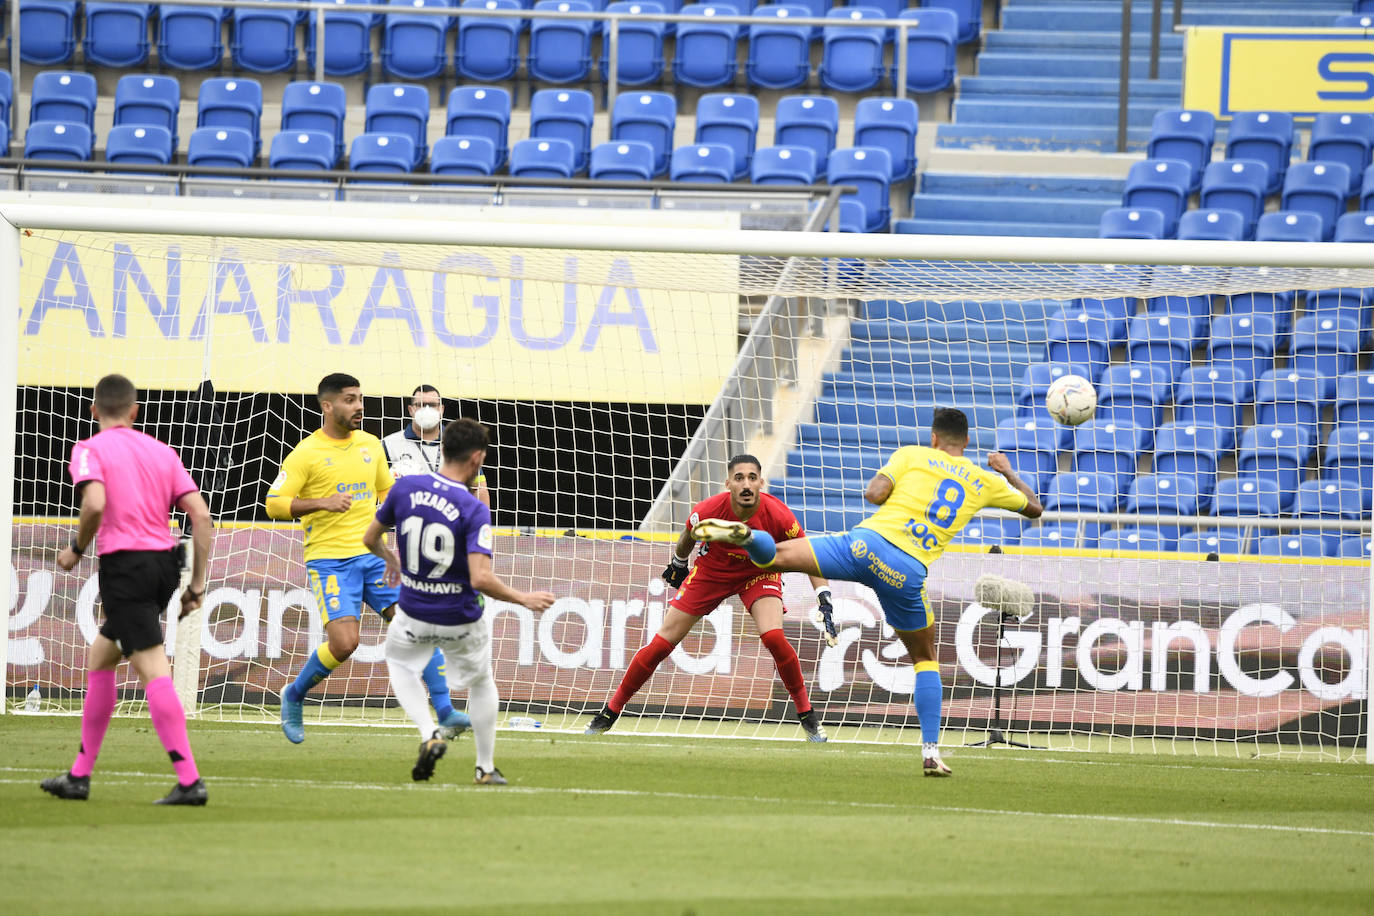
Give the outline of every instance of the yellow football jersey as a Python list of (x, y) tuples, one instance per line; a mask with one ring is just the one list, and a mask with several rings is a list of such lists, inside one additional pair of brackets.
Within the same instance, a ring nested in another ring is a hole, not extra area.
[(304, 560), (352, 558), (368, 552), (362, 543), (362, 537), (376, 513), (376, 509), (394, 483), (381, 441), (371, 434), (355, 430), (347, 440), (332, 439), (318, 429), (295, 447), (283, 462), (280, 472), (268, 491), (269, 514), (279, 518), (288, 514), (283, 507), (279, 512), (271, 512), (273, 500), (316, 499), (339, 493), (352, 494), (352, 506), (344, 513), (318, 511), (302, 516), (300, 520), (305, 535)]
[(982, 507), (994, 507), (1017, 511), (1027, 506), (1027, 497), (1013, 487), (1002, 475), (979, 466), (966, 457), (954, 457), (945, 452), (923, 446), (906, 446), (895, 451), (880, 472), (892, 481), (893, 489), (885, 503), (859, 526), (875, 531), (891, 543), (929, 567), (942, 553), (951, 540)]

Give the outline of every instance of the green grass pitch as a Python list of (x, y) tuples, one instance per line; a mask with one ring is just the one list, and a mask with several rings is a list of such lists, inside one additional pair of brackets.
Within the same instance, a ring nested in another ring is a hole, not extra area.
[(752, 740), (666, 739), (502, 731), (496, 760), (513, 782), (509, 788), (474, 787), (470, 735), (453, 743), (431, 783), (415, 784), (408, 778), (417, 744), (410, 730), (315, 726), (303, 746), (291, 746), (269, 725), (192, 724), (192, 740), (211, 795), (205, 809), (164, 809), (150, 805), (174, 780), (146, 719), (115, 719), (85, 804), (44, 796), (36, 782), (68, 765), (80, 728), (75, 718), (0, 716), (0, 913), (306, 913), (451, 912), (497, 914), (939, 913), (1002, 912), (1369, 913), (1374, 907), (1374, 768), (1349, 763), (950, 748), (951, 780), (922, 779), (915, 748)]

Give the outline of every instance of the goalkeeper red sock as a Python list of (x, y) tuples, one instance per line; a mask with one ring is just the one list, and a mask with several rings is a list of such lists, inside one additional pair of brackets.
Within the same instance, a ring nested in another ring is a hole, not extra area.
[(619, 714), (625, 705), (651, 676), (659, 664), (671, 654), (674, 646), (656, 633), (650, 643), (640, 649), (632, 659), (620, 684), (607, 705), (614, 713)]
[(799, 715), (804, 714), (812, 709), (804, 682), (799, 658), (780, 627), (761, 634), (761, 641), (773, 656), (779, 675), (790, 695)]

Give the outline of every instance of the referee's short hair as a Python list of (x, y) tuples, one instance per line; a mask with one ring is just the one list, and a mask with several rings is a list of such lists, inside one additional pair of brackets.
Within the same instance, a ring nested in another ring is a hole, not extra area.
[(440, 396), (442, 401), (442, 396), (438, 389), (432, 385), (428, 384), (419, 384), (413, 391), (411, 396), (412, 400), (416, 396), (422, 393), (433, 393)]
[(357, 378), (345, 373), (332, 373), (321, 379), (317, 389), (317, 398), (322, 401), (333, 397), (339, 394), (345, 389), (351, 387), (361, 387), (361, 383)]
[(945, 407), (939, 407), (934, 412), (930, 429), (932, 433), (947, 438), (967, 442), (969, 438), (969, 423), (966, 415), (960, 409)]
[(97, 412), (103, 417), (118, 417), (128, 412), (136, 403), (137, 391), (130, 379), (120, 374), (109, 374), (97, 381), (94, 392), (94, 402)]
[(489, 437), (487, 427), (469, 418), (461, 418), (446, 425), (443, 433), (441, 446), (443, 459), (450, 463), (460, 463), (467, 460), (472, 453), (489, 448)]

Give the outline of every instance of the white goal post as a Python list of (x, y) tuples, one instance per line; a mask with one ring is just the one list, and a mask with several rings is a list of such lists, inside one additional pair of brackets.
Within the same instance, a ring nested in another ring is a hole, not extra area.
[[(493, 426), (498, 571), (561, 596), (546, 618), (495, 607), (498, 677), (505, 707), (571, 730), (603, 701), (663, 615), (666, 548), (694, 501), (719, 490), (730, 453), (756, 451), (775, 490), (805, 508), (812, 533), (852, 525), (855, 500), (833, 489), (875, 469), (891, 448), (921, 440), (932, 402), (969, 397), (976, 458), (991, 448), (1017, 404), (1025, 361), (1041, 362), (1053, 313), (1081, 301), (1130, 303), (1110, 338), (1091, 342), (1111, 365), (1131, 364), (1127, 324), (1163, 299), (1207, 300), (1193, 326), (1204, 329), (1238, 297), (1282, 296), (1292, 316), (1294, 291), (1374, 289), (1374, 245), (958, 237), (745, 231), (699, 214), (686, 222), (520, 208), (520, 215), (475, 209), (295, 203), (289, 213), (192, 201), (150, 207), (16, 195), (0, 199), (0, 307), (19, 319), (0, 323), (0, 509), (0, 549), (10, 562), (0, 588), (10, 625), (0, 629), (0, 695), (8, 708), (36, 682), (53, 710), (76, 709), (96, 593), (86, 580), (54, 574), (53, 556), (70, 526), (72, 495), (64, 467), (93, 383), (105, 371), (122, 371), (155, 400), (144, 416), (194, 460), (220, 526), (212, 562), (198, 700), (202, 715), (236, 720), (271, 717), (275, 694), (319, 636), (295, 530), (255, 514), (276, 461), (319, 422), (309, 395), (327, 370), (361, 376), (381, 434), (405, 425), (404, 400), (416, 384), (436, 382), (453, 407)], [(1368, 534), (1368, 518), (1299, 516), (1297, 497), (1285, 492), (1283, 513), (1128, 510), (1125, 483), (1109, 509), (1061, 509), (1049, 523), (1078, 527), (1073, 547), (960, 540), (930, 573), (945, 678), (946, 742), (974, 740), (993, 727), (1037, 734), (1057, 747), (1143, 746), (1171, 753), (1285, 752), (1374, 761), (1370, 746), (1374, 566), (1368, 559), (1227, 556), (1217, 564), (1186, 553), (1095, 548), (1111, 526), (1235, 531), (1246, 550), (1274, 532), (1331, 541)], [(618, 732), (796, 737), (787, 697), (737, 603), (701, 625), (632, 702)], [(864, 588), (838, 587), (840, 644), (826, 647), (803, 579), (787, 586), (788, 637), (797, 645), (814, 703), (840, 740), (914, 741), (909, 668)], [(310, 721), (399, 724), (376, 651), (381, 624), (367, 621), (358, 653), (306, 712)], [(1276, 396), (1280, 419), (1311, 413), (1312, 439), (1295, 479), (1317, 480), (1337, 418), (1333, 393)], [(973, 583), (988, 573), (1030, 585), (1037, 611), (997, 640)], [(1267, 366), (1298, 367), (1295, 321), (1272, 330)], [(1243, 359), (1201, 337), (1184, 342), (1183, 363)], [(1227, 444), (1210, 480), (1246, 473), (1244, 444)], [(1367, 326), (1356, 349), (1339, 350), (1345, 372), (1371, 369)], [(1039, 487), (1079, 468), (1068, 439)], [(1125, 479), (1156, 474), (1148, 435)], [(1262, 427), (1251, 382), (1251, 400), (1234, 406), (1246, 429)], [(883, 402), (873, 391), (897, 394), (873, 419), (843, 407)], [(1171, 423), (1177, 375), (1153, 422)], [(758, 307), (765, 300), (789, 303), (788, 321)]]

